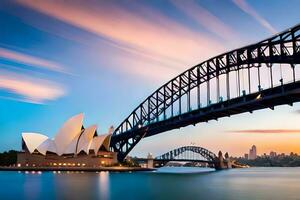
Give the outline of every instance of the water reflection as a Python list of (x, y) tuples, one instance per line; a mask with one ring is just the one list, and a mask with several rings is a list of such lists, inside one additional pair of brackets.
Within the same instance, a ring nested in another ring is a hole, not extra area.
[(34, 200), (35, 199), (39, 199), (41, 190), (42, 188), (42, 180), (40, 177), (41, 174), (34, 171), (27, 171), (21, 175), (25, 176), (24, 177), (23, 189), (24, 195), (25, 198), (28, 199)]
[(157, 199), (161, 200), (176, 199), (185, 199), (240, 200), (265, 199), (280, 200), (299, 199), (300, 183), (300, 168), (250, 168), (248, 169), (235, 169), (204, 173), (183, 173), (181, 168), (179, 173), (139, 172), (126, 173), (102, 172), (97, 173), (93, 172), (63, 172), (59, 173), (45, 172), (32, 174), (31, 170), (26, 173), (8, 172), (0, 172), (0, 199), (42, 199), (46, 200), (59, 199), (96, 199), (105, 200), (109, 199), (114, 200), (125, 199), (136, 200), (134, 199), (150, 200)]
[(101, 171), (99, 174), (99, 193), (100, 199), (106, 200), (109, 199), (109, 172), (107, 172)]

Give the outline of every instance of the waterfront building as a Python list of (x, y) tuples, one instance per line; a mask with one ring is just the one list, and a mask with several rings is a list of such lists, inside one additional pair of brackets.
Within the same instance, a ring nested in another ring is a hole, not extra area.
[(249, 158), (249, 154), (245, 153), (244, 156), (244, 158), (248, 160)]
[(257, 158), (257, 150), (255, 145), (253, 145), (249, 151), (249, 159), (252, 160)]
[(117, 163), (117, 153), (113, 152), (109, 150), (111, 136), (113, 132), (113, 127), (110, 128), (106, 134), (98, 135), (97, 130), (97, 126), (93, 125), (86, 128), (83, 125), (83, 114), (81, 113), (66, 121), (57, 133), (53, 139), (39, 133), (22, 133), (22, 152), (18, 153), (18, 157), (17, 160), (18, 166), (25, 166), (62, 167), (98, 167), (102, 166), (113, 165)]

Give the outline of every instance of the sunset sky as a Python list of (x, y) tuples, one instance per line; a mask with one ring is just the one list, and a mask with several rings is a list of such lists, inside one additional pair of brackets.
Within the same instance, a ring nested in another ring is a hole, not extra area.
[[(65, 120), (74, 115), (83, 112), (85, 116), (84, 125), (98, 124), (98, 133), (105, 133), (110, 125), (117, 126), (143, 100), (160, 86), (183, 71), (211, 57), (226, 51), (259, 41), (299, 23), (300, 16), (298, 0), (285, 1), (281, 0), (264, 1), (258, 0), (210, 0), (188, 1), (172, 0), (132, 1), (128, 0), (120, 1), (46, 1), (21, 0), (11, 1), (5, 0), (0, 3), (0, 151), (12, 149), (21, 150), (21, 132), (38, 132), (53, 137)], [(274, 111), (268, 110), (256, 111), (252, 114), (246, 113), (168, 132), (144, 139), (136, 146), (131, 155), (145, 156), (149, 152), (158, 155), (176, 147), (193, 143), (214, 151), (222, 150), (236, 156), (244, 154), (255, 143), (259, 154), (275, 151), (288, 153), (292, 151), (300, 153), (300, 103), (291, 106), (276, 107)]]

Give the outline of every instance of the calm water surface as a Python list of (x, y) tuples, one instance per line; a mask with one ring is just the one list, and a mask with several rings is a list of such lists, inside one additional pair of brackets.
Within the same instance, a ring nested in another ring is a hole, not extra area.
[[(179, 169), (173, 168), (168, 170), (164, 169), (160, 172), (113, 173), (106, 172), (96, 173), (71, 173), (63, 172), (59, 173), (45, 172), (39, 174), (11, 172), (0, 172), (0, 199), (41, 199), (45, 200), (50, 199), (110, 199), (114, 200), (125, 199), (153, 200), (162, 199), (208, 199), (212, 200), (217, 199), (227, 200), (268, 199), (268, 200), (281, 199), (285, 200), (292, 199), (300, 199), (300, 168), (260, 168), (238, 169), (227, 170), (215, 172), (199, 173), (194, 171), (187, 173), (181, 168)], [(169, 171), (174, 173), (165, 173)]]

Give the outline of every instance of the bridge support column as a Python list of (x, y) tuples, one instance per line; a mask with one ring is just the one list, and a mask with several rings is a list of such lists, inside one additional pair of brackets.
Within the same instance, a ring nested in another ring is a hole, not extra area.
[(221, 151), (219, 151), (218, 156), (215, 161), (215, 169), (217, 170), (221, 170), (227, 168), (227, 166), (225, 164), (223, 156)]
[(228, 152), (226, 152), (225, 155), (225, 162), (227, 163), (225, 163), (227, 167), (227, 169), (231, 169), (232, 167), (232, 163), (229, 156)]
[(218, 156), (215, 161), (215, 169), (219, 170), (226, 169), (231, 169), (232, 167), (232, 163), (229, 156), (228, 152), (225, 153), (225, 159), (224, 159), (221, 151), (219, 151)]
[(149, 153), (147, 157), (147, 168), (154, 168), (154, 159), (152, 155), (152, 154)]

